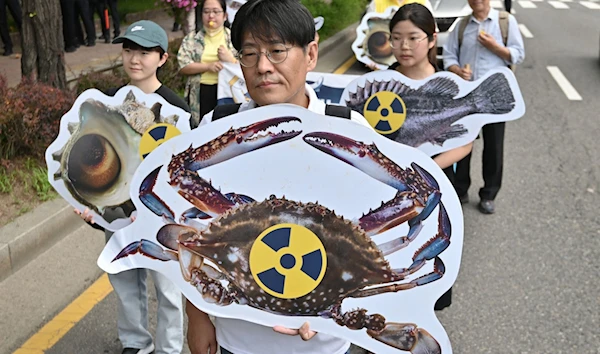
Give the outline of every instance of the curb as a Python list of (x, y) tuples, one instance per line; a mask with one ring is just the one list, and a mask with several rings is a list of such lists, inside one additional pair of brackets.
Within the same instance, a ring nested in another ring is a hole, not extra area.
[(63, 238), (82, 226), (83, 222), (73, 211), (73, 207), (61, 198), (43, 203), (32, 211), (19, 217), (14, 221), (0, 228), (0, 282), (23, 267)]
[(319, 44), (319, 56), (325, 55), (338, 45), (339, 42), (348, 37), (356, 38), (356, 30), (360, 22), (356, 22), (347, 27)]

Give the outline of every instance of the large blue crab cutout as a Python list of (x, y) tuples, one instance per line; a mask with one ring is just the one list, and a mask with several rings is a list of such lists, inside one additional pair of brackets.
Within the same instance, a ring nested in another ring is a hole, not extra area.
[(455, 281), (459, 268), (463, 238), (462, 210), (452, 186), (434, 161), (418, 150), (395, 143), (377, 134), (367, 127), (345, 119), (325, 117), (295, 106), (275, 105), (233, 115), (172, 139), (159, 147), (141, 164), (132, 181), (131, 197), (138, 210), (137, 221), (115, 233), (97, 261), (100, 267), (110, 273), (141, 267), (159, 271), (171, 278), (195, 306), (216, 316), (242, 319), (268, 326), (279, 325), (296, 328), (309, 319), (314, 330), (344, 338), (376, 353), (451, 353), (449, 338), (433, 312), (434, 303)]
[(394, 141), (417, 148), (432, 156), (469, 143), (474, 141), (483, 125), (492, 123), (516, 120), (525, 114), (525, 104), (513, 71), (503, 67), (491, 70), (477, 81), (466, 81), (453, 73), (439, 72), (422, 81), (411, 80), (393, 69), (368, 73), (351, 82), (342, 95), (342, 103), (365, 116), (376, 131)]
[[(59, 135), (46, 151), (46, 159), (49, 181), (58, 193), (74, 207), (79, 210), (90, 209), (95, 222), (105, 228), (114, 231), (130, 223), (129, 217), (135, 210), (129, 196), (130, 182), (131, 178), (141, 162), (140, 143), (144, 134), (154, 128), (183, 132), (190, 131), (189, 114), (181, 109), (171, 105), (157, 94), (146, 94), (135, 86), (124, 86), (112, 98), (95, 89), (86, 90), (78, 97), (72, 107), (61, 119)], [(122, 211), (125, 217), (113, 218), (110, 214), (117, 209)], [(166, 138), (156, 136), (157, 144)]]

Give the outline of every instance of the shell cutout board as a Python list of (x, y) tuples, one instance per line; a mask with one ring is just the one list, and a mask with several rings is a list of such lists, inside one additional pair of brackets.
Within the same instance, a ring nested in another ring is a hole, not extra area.
[[(116, 273), (135, 268), (153, 269), (169, 277), (196, 307), (218, 317), (242, 319), (267, 326), (281, 325), (296, 329), (309, 320), (312, 329), (349, 340), (376, 353), (410, 353), (405, 344), (388, 345), (380, 339), (418, 337), (418, 345), (412, 352), (452, 353), (449, 338), (433, 311), (435, 301), (453, 285), (458, 273), (463, 245), (463, 215), (456, 193), (441, 169), (424, 153), (385, 138), (366, 126), (345, 119), (326, 117), (292, 105), (271, 105), (232, 115), (171, 139), (160, 146), (141, 163), (131, 182), (131, 198), (137, 210), (136, 221), (113, 234), (97, 261), (105, 272)], [(369, 334), (366, 328), (355, 330), (337, 324), (332, 318), (358, 308), (366, 309), (368, 315), (382, 314), (391, 328), (385, 333), (381, 327)], [(420, 219), (423, 227), (405, 247), (396, 247), (409, 232), (408, 219)], [(410, 288), (409, 283), (416, 279), (427, 284)], [(204, 298), (197, 289), (211, 289)], [(399, 275), (403, 267), (413, 270)]]
[(382, 13), (372, 11), (365, 14), (356, 30), (357, 36), (351, 46), (357, 60), (367, 65), (375, 65), (379, 70), (384, 70), (396, 61), (392, 53), (392, 49), (389, 45), (389, 21), (398, 9), (398, 6), (390, 6)]
[(135, 86), (124, 86), (112, 98), (95, 89), (87, 90), (79, 95), (71, 109), (61, 118), (59, 134), (55, 141), (47, 148), (45, 156), (48, 169), (49, 182), (60, 195), (75, 208), (81, 211), (89, 209), (93, 216), (93, 221), (108, 230), (114, 231), (129, 224), (131, 215), (135, 212), (129, 197), (130, 180), (142, 160), (157, 146), (172, 137), (190, 130), (189, 113), (170, 104), (157, 94), (146, 94)]
[(424, 5), (433, 13), (432, 4), (427, 0), (408, 0), (401, 2), (393, 0), (373, 0), (369, 5), (356, 30), (357, 36), (351, 46), (357, 60), (367, 65), (373, 65), (379, 69), (384, 70), (396, 61), (392, 52), (389, 41), (390, 30), (389, 29), (389, 22), (400, 7), (406, 4), (413, 3), (418, 3)]
[(451, 72), (439, 72), (423, 80), (416, 81), (406, 77), (395, 70), (387, 70), (371, 72), (363, 75), (349, 84), (342, 95), (341, 103), (362, 114), (376, 131), (394, 141), (417, 148), (431, 156), (465, 145), (475, 140), (481, 128), (486, 124), (516, 120), (525, 114), (525, 104), (517, 81), (511, 69), (502, 67), (490, 71), (477, 81), (466, 81)]

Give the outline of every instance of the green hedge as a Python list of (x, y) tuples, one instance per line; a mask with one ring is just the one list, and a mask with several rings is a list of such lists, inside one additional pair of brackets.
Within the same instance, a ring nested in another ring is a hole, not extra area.
[(324, 17), (324, 24), (319, 32), (320, 40), (324, 40), (337, 33), (351, 24), (359, 21), (364, 12), (369, 0), (332, 0), (330, 4), (326, 4), (323, 0), (302, 0), (302, 3), (310, 10), (314, 17), (320, 16)]

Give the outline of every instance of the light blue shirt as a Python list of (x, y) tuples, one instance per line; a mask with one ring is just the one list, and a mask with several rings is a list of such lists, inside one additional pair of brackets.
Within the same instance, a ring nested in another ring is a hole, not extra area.
[(499, 11), (495, 9), (491, 8), (486, 19), (482, 21), (477, 20), (471, 15), (464, 32), (461, 48), (459, 48), (458, 39), (458, 29), (461, 23), (458, 23), (450, 34), (443, 48), (443, 54), (444, 68), (447, 70), (450, 66), (455, 65), (463, 67), (467, 64), (471, 64), (472, 76), (472, 80), (476, 80), (486, 74), (489, 70), (500, 67), (504, 67), (513, 64), (518, 64), (522, 63), (525, 57), (524, 43), (515, 16), (509, 15), (508, 34), (507, 42), (506, 46), (509, 50), (511, 54), (511, 61), (507, 61), (493, 53), (478, 42), (477, 38), (481, 30), (493, 36), (497, 43), (504, 45), (499, 24)]

